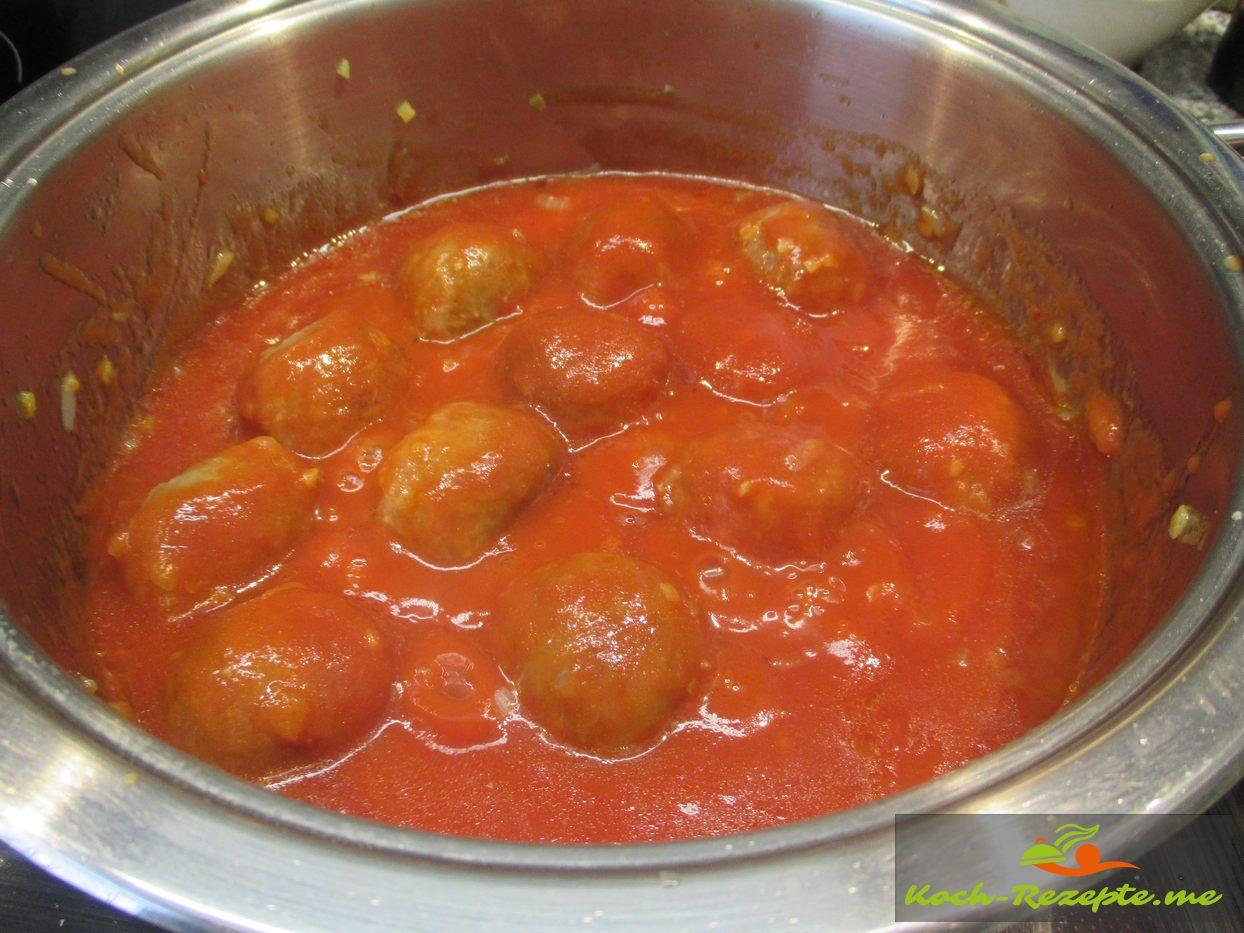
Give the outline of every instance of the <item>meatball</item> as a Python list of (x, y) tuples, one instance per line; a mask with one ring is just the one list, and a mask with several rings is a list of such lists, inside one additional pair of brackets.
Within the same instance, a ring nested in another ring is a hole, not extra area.
[(508, 311), (529, 292), (534, 274), (534, 254), (518, 232), (490, 224), (462, 222), (451, 225), (421, 240), (412, 248), (399, 272), (397, 285), (400, 297), (409, 310), (421, 335), (433, 339), (453, 338), (475, 330), (493, 321)]
[(541, 408), (558, 421), (577, 425), (609, 422), (624, 416), (653, 395), (663, 385), (670, 362), (663, 341), (637, 323), (609, 312), (568, 309), (558, 309), (523, 318), (500, 346), (500, 361), (508, 381), (523, 398)]
[(325, 455), (338, 449), (363, 427), (383, 414), (402, 387), (407, 373), (404, 358), (387, 336), (349, 309), (330, 313), (261, 354), (242, 382), (238, 398), (240, 414), (287, 446), (307, 456)]
[(832, 544), (840, 527), (852, 515), (860, 495), (861, 479), (858, 465), (846, 451), (813, 432), (791, 427), (754, 424), (721, 429), (695, 438), (657, 479), (657, 486), (665, 507), (700, 533), (749, 556), (774, 564), (815, 557)]
[(763, 283), (796, 308), (813, 315), (830, 315), (840, 312), (845, 305), (862, 301), (871, 289), (872, 271), (849, 221), (822, 207), (806, 203), (787, 202), (755, 212), (743, 220), (737, 230), (737, 240), (742, 251)]
[(441, 565), (460, 565), (474, 559), (491, 546), (509, 523), (550, 481), (558, 458), (556, 445), (548, 429), (532, 414), (469, 402), (458, 402), (440, 408), (406, 436), (386, 455), (380, 476), (382, 493), (378, 516), (402, 542), (422, 558)]
[(665, 207), (649, 199), (640, 199), (606, 206), (595, 211), (585, 219), (571, 246), (569, 258), (576, 287), (585, 300), (599, 308), (614, 306), (642, 290), (665, 280), (676, 263), (688, 234), (681, 221)]
[(930, 495), (947, 505), (986, 513), (1015, 504), (1024, 494), (1030, 481), (1035, 449), (1031, 427), (1024, 412), (1003, 388), (987, 377), (965, 372), (954, 372), (938, 378), (904, 382), (890, 390), (879, 405), (875, 447), (882, 466), (892, 480), (916, 492)]
[(511, 587), (502, 599), (499, 636), (505, 665), (518, 690), (521, 708), (558, 740), (579, 749), (605, 755), (624, 754), (651, 740), (671, 719), (680, 705), (697, 689), (705, 649), (700, 623), (673, 583), (654, 567), (618, 554), (584, 553), (546, 565)]
[(172, 670), (168, 693), (168, 722), (175, 742), (195, 755), (241, 775), (257, 776), (349, 747), (375, 724), (391, 692), (392, 661), (386, 642), (371, 621), (345, 599), (289, 583), (200, 621), (190, 644)]
[(287, 551), (311, 518), (315, 500), (318, 472), (304, 469), (297, 459), (273, 438), (264, 436), (239, 444), (194, 465), (180, 475), (153, 488), (131, 518), (112, 537), (108, 550), (120, 563), (129, 588), (136, 595), (155, 595), (163, 601), (203, 595), (215, 587), (252, 578)]
[(727, 301), (693, 310), (679, 322), (674, 339), (678, 356), (689, 365), (699, 379), (715, 392), (727, 397), (757, 404), (769, 404), (794, 388), (810, 380), (829, 351), (818, 347), (811, 322), (777, 308), (759, 309), (751, 305)]

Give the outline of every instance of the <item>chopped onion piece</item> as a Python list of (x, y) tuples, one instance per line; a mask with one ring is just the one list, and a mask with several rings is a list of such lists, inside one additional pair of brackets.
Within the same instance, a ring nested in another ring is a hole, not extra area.
[(62, 378), (60, 388), (60, 404), (62, 425), (65, 430), (70, 432), (74, 431), (76, 424), (77, 402), (77, 394), (81, 387), (81, 383), (71, 370)]
[(496, 689), (493, 698), (494, 706), (503, 718), (508, 718), (517, 708), (518, 703), (516, 695), (512, 689), (507, 687), (501, 687)]
[(1169, 525), (1168, 532), (1171, 539), (1199, 548), (1203, 547), (1209, 532), (1209, 522), (1207, 518), (1195, 509), (1185, 504), (1181, 504), (1173, 514)]
[(108, 356), (104, 356), (99, 362), (96, 368), (96, 376), (99, 382), (105, 386), (110, 386), (115, 382), (117, 371), (115, 365)]
[(34, 393), (28, 390), (22, 390), (17, 393), (17, 408), (21, 417), (26, 420), (31, 420), (35, 417), (37, 410), (37, 399)]
[(231, 250), (221, 249), (213, 257), (207, 280), (208, 288), (214, 285), (226, 274), (236, 256)]

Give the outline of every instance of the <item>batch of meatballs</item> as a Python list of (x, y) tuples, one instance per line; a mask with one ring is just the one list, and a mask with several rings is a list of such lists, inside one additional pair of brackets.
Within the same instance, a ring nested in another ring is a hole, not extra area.
[[(795, 393), (837, 365), (810, 324), (832, 321), (873, 300), (876, 276), (862, 225), (816, 203), (749, 192), (762, 204), (729, 224), (733, 252), (717, 269), (687, 268), (700, 232), (655, 193), (639, 191), (561, 221), (568, 232), (557, 247), (537, 246), (511, 225), (467, 217), (430, 226), (375, 286), (391, 293), (396, 314), (369, 315), (364, 303), (323, 301), (309, 323), (253, 356), (234, 395), (241, 440), (157, 485), (115, 525), (106, 549), (130, 596), (194, 626), (167, 676), (165, 728), (184, 749), (238, 773), (257, 777), (341, 753), (368, 736), (404, 675), (391, 639), (364, 601), (277, 573), (284, 556), (321, 519), (322, 461), (365, 431), (390, 426), (374, 453), (375, 505), (369, 520), (412, 567), (450, 572), (508, 558), (507, 536), (540, 497), (553, 496), (574, 470), (578, 453), (656, 419), (672, 397), (700, 392), (738, 416), (685, 439), (648, 477), (652, 512), (751, 566), (777, 568), (815, 564), (880, 480), (951, 508), (985, 515), (1010, 508), (1032, 492), (1036, 452), (1030, 416), (1008, 391), (986, 376), (961, 370), (892, 384), (869, 411), (869, 457), (817, 419), (773, 415), (818, 403), (816, 393)], [(555, 744), (603, 759), (633, 756), (659, 741), (711, 676), (713, 632), (684, 583), (662, 567), (617, 549), (591, 549), (536, 565), (507, 587), (484, 627), (517, 712)], [(440, 361), (475, 342), (487, 346), (499, 389), (496, 401), (452, 400), (412, 418), (401, 406), (417, 392), (420, 344), (436, 349)], [(680, 318), (680, 333), (700, 332), (696, 341), (670, 340), (667, 317), (681, 276), (720, 276), (765, 293), (771, 310), (751, 317), (724, 305)], [(475, 689), (442, 665), (438, 685), (452, 703), (455, 689)], [(554, 195), (534, 195), (548, 211), (568, 210)]]

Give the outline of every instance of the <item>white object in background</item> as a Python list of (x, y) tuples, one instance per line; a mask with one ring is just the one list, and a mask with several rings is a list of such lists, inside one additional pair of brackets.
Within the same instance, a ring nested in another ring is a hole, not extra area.
[(1176, 32), (1211, 5), (1210, 0), (998, 0), (1001, 4), (1022, 16), (1044, 24), (1084, 43), (1126, 64), (1133, 64), (1155, 45)]

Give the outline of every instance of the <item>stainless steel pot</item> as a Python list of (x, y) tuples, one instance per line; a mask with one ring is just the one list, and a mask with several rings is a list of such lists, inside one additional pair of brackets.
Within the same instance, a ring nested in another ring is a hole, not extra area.
[[(5, 295), (0, 363), (0, 533), (6, 559), (0, 571), (0, 835), (56, 874), (125, 909), (176, 928), (214, 924), (253, 929), (645, 927), (754, 929), (771, 923), (864, 929), (892, 922), (892, 818), (897, 811), (1188, 812), (1204, 806), (1240, 776), (1244, 759), (1241, 595), (1240, 374), (1243, 349), (1244, 173), (1226, 148), (1136, 78), (1086, 50), (1066, 47), (979, 4), (915, 0), (632, 0), (312, 0), (201, 0), (90, 52), (0, 109), (0, 275)], [(779, 184), (842, 203), (901, 235), (998, 300), (1031, 336), (1051, 311), (1075, 321), (1079, 355), (1050, 346), (1049, 361), (1072, 387), (1105, 377), (1144, 415), (1175, 464), (1196, 452), (1200, 470), (1176, 469), (1165, 508), (1192, 503), (1216, 532), (1204, 550), (1133, 528), (1138, 563), (1122, 580), (1099, 642), (1100, 685), (1041, 728), (955, 773), (876, 804), (777, 829), (692, 843), (607, 847), (521, 846), (442, 837), (385, 827), (306, 807), (237, 782), (156, 742), (99, 702), (56, 665), (76, 649), (65, 596), (82, 573), (75, 549), (71, 501), (113, 439), (157, 351), (247, 284), (331, 235), (425, 195), (499, 178), (596, 167), (688, 171)], [(38, 413), (25, 421), (16, 392), (34, 391)], [(1236, 403), (1222, 424), (1210, 412), (1223, 397)], [(394, 113), (404, 99), (418, 112), (408, 124)], [(913, 165), (921, 185), (896, 183)], [(106, 354), (117, 378), (97, 377)]]

